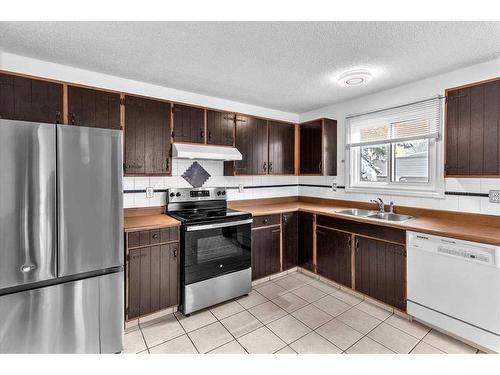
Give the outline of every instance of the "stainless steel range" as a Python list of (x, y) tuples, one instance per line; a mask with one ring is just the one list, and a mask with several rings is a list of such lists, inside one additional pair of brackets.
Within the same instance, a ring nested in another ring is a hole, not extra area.
[(251, 292), (251, 228), (252, 218), (251, 214), (230, 209), (226, 205), (227, 196), (225, 188), (197, 188), (195, 189), (168, 189), (167, 211), (169, 215), (181, 221), (181, 270), (180, 274), (181, 284), (180, 288), (181, 296), (180, 310), (186, 315), (196, 311)]

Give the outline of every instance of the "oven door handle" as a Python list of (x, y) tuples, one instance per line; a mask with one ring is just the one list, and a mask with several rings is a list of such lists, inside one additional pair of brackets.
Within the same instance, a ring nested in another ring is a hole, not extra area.
[(221, 223), (220, 223), (201, 225), (188, 226), (186, 227), (186, 231), (197, 231), (211, 229), (212, 229), (235, 226), (247, 224), (251, 224), (253, 222), (252, 218), (244, 220)]

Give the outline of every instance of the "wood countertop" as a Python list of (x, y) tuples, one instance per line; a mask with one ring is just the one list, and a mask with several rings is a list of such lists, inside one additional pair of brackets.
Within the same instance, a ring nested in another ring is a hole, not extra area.
[(160, 228), (176, 226), (180, 226), (181, 224), (179, 221), (167, 215), (163, 214), (154, 214), (150, 215), (136, 216), (124, 217), (124, 228), (125, 232), (131, 232), (143, 230), (157, 229)]
[(252, 213), (252, 215), (257, 216), (297, 211), (307, 212), (372, 224), (437, 235), (472, 241), (496, 245), (500, 245), (500, 217), (489, 215), (471, 214), (401, 207), (395, 212), (413, 214), (416, 218), (403, 222), (390, 222), (378, 219), (372, 219), (342, 214), (336, 212), (348, 208), (365, 208), (374, 209), (373, 206), (369, 206), (365, 203), (354, 202), (340, 201), (310, 198), (305, 201), (297, 201), (268, 203), (264, 200), (251, 203), (244, 201), (230, 202), (230, 207)]

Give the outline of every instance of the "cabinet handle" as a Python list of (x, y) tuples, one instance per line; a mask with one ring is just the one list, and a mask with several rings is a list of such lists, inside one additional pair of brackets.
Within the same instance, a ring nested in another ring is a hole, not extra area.
[(212, 138), (211, 131), (209, 131), (208, 134), (208, 140), (211, 140)]
[(283, 222), (286, 223), (288, 218), (287, 215), (283, 215)]
[(166, 171), (169, 171), (170, 169), (170, 159), (168, 156), (166, 159)]
[(152, 235), (153, 240), (154, 239), (157, 239), (158, 237), (158, 233), (157, 235), (156, 233)]
[(272, 162), (269, 162), (269, 172), (272, 172)]
[(204, 137), (204, 132), (202, 129), (200, 132), (200, 138), (203, 139)]
[(75, 113), (72, 113), (70, 119), (71, 125), (75, 125), (75, 120), (76, 116)]
[(349, 238), (348, 243), (348, 247), (351, 248), (352, 242), (351, 238)]
[(360, 252), (359, 251), (359, 242), (360, 241), (356, 240), (355, 245), (356, 249), (356, 253)]
[(60, 111), (56, 111), (56, 124), (59, 124), (60, 123), (61, 113)]
[(178, 250), (176, 249), (174, 249), (173, 254), (174, 258), (176, 258), (178, 254)]
[(264, 162), (263, 167), (264, 172), (268, 171), (267, 170), (267, 164), (268, 163)]
[(267, 218), (263, 220), (264, 225), (265, 224), (268, 223), (269, 220)]
[(322, 173), (322, 163), (320, 160), (318, 167), (319, 168), (319, 172)]

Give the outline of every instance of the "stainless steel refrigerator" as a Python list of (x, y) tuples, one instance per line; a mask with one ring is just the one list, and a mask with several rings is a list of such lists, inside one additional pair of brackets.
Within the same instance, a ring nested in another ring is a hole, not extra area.
[(6, 120), (0, 120), (0, 353), (114, 353), (122, 350), (124, 293), (122, 210), (122, 131)]

